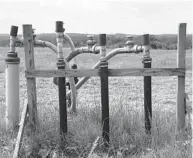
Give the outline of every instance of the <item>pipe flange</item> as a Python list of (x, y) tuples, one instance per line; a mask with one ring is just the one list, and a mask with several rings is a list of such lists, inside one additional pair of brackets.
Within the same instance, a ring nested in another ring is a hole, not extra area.
[(8, 53), (6, 58), (5, 59), (6, 64), (19, 64), (20, 63), (20, 59), (17, 55), (17, 53)]
[(152, 62), (152, 58), (150, 57), (144, 57), (142, 63), (151, 63)]
[(108, 67), (108, 62), (106, 61), (100, 61), (100, 67)]

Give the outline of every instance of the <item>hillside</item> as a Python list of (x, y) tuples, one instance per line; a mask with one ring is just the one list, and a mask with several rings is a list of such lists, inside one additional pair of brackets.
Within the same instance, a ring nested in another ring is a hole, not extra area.
[[(173, 34), (164, 34), (162, 35), (151, 35), (150, 38), (150, 45), (152, 49), (164, 49), (168, 50), (173, 49), (177, 49), (177, 35)], [(122, 47), (125, 45), (126, 37), (125, 39), (126, 35), (124, 34), (111, 34), (107, 35), (107, 47), (110, 48)], [(78, 47), (86, 45), (87, 37), (86, 38), (87, 35), (85, 34), (71, 33), (67, 34), (71, 37), (76, 47)], [(54, 33), (49, 33), (45, 34), (37, 34), (36, 40), (37, 39), (53, 42), (51, 43), (56, 44), (56, 37)], [(9, 35), (7, 34), (0, 34), (0, 46), (3, 47), (7, 46), (9, 43)], [(192, 47), (192, 35), (188, 33), (187, 38), (186, 49), (191, 49)], [(137, 35), (134, 35), (133, 34), (135, 43), (140, 44), (141, 44), (141, 36)], [(95, 35), (95, 39), (98, 40), (98, 35)], [(67, 43), (65, 45), (67, 48)]]

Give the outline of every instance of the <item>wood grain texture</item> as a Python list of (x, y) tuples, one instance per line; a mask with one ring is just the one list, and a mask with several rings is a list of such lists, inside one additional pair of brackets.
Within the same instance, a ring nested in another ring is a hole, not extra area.
[[(184, 103), (185, 97), (185, 75), (183, 76), (178, 76), (177, 89), (177, 129), (180, 130), (184, 128), (185, 126), (185, 101)], [(186, 23), (182, 23), (179, 25), (178, 34), (178, 42), (177, 59), (177, 67), (180, 68), (185, 69), (185, 50), (186, 32)]]
[[(24, 42), (23, 40), (24, 45), (25, 57), (25, 61), (26, 69), (29, 70), (34, 70), (35, 66), (34, 59), (34, 49), (33, 45), (34, 45), (33, 41), (32, 26), (33, 25), (23, 25), (23, 32)], [(28, 98), (29, 120), (32, 125), (38, 124), (37, 123), (38, 120), (37, 115), (37, 104), (36, 87), (36, 79), (34, 78), (27, 78), (27, 90)]]
[(22, 136), (23, 136), (24, 126), (25, 120), (27, 113), (28, 108), (26, 107), (28, 107), (27, 100), (24, 102), (24, 107), (22, 112), (20, 124), (18, 133), (15, 145), (14, 153), (13, 154), (13, 158), (18, 158), (19, 154), (19, 152), (21, 144)]
[[(134, 69), (109, 69), (108, 72), (109, 76), (113, 77), (118, 76), (184, 76), (185, 74), (185, 68), (142, 68), (136, 69), (132, 68)], [(84, 69), (80, 70), (81, 69), (77, 70), (26, 70), (25, 74), (27, 78), (40, 77), (81, 77), (85, 76), (88, 77), (96, 76), (100, 76), (99, 70), (97, 69)]]

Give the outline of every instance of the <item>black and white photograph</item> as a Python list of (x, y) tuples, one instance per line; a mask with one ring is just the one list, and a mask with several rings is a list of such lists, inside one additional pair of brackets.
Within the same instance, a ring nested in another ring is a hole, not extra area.
[(193, 147), (192, 142), (193, 119), (192, 112), (192, 46), (193, 16), (193, 0), (188, 0), (0, 0), (0, 158), (192, 158)]

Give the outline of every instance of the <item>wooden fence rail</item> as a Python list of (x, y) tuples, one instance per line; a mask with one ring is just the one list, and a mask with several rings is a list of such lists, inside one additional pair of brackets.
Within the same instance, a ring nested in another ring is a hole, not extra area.
[[(118, 77), (125, 76), (185, 76), (185, 68), (134, 68), (130, 69), (108, 69), (108, 76), (111, 77), (115, 77), (120, 76)], [(43, 77), (41, 78), (54, 77), (93, 77), (100, 76), (100, 70), (98, 69), (74, 69), (70, 70), (26, 70), (25, 72), (25, 76), (28, 78)]]

